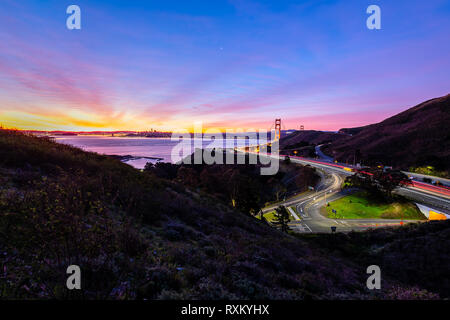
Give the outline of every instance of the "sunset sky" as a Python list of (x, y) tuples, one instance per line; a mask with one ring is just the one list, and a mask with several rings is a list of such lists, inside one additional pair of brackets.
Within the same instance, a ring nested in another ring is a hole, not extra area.
[[(268, 129), (275, 118), (282, 118), (285, 128), (297, 128), (302, 124), (308, 129), (334, 130), (377, 122), (426, 100), (450, 93), (450, 0), (331, 1), (269, 0), (259, 1), (236, 0), (222, 1), (172, 0), (124, 1), (1, 0), (0, 5), (0, 125), (22, 129), (57, 130), (145, 130), (150, 128), (169, 130), (192, 127), (194, 121), (202, 121), (205, 127)], [(371, 3), (381, 6), (382, 30), (368, 30), (366, 26), (366, 9)], [(66, 25), (66, 9), (71, 3), (81, 7), (81, 30), (67, 30)]]

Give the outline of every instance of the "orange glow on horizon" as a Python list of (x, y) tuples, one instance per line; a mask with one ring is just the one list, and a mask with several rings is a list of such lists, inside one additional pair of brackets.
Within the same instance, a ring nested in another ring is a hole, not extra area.
[[(9, 115), (0, 114), (0, 126), (5, 129), (14, 129), (22, 131), (54, 131), (77, 132), (83, 132), (102, 131), (106, 132), (119, 131), (148, 131), (151, 129), (162, 132), (168, 132), (191, 133), (200, 132), (204, 133), (231, 132), (244, 132), (249, 130), (242, 127), (225, 126), (221, 127), (217, 126), (210, 126), (204, 124), (199, 128), (192, 124), (188, 125), (184, 124), (174, 125), (165, 124), (162, 126), (144, 124), (146, 121), (140, 121), (131, 125), (131, 122), (125, 123), (122, 121), (113, 121), (105, 123), (80, 119), (74, 119), (67, 116), (58, 117), (52, 116), (27, 115), (18, 119)], [(252, 128), (252, 130), (270, 130), (263, 128)]]
[(136, 115), (106, 116), (87, 113), (78, 111), (70, 111), (66, 114), (58, 113), (32, 113), (21, 111), (6, 111), (0, 112), (0, 124), (3, 128), (27, 131), (56, 131), (79, 132), (106, 131), (108, 132), (115, 131), (148, 131), (151, 129), (163, 132), (184, 132), (189, 133), (200, 132), (204, 133), (231, 132), (247, 132), (270, 130), (270, 123), (264, 122), (258, 125), (252, 124), (248, 126), (236, 124), (232, 125), (217, 122), (213, 123), (205, 121), (202, 122), (195, 119), (191, 119), (164, 121), (160, 120), (156, 121)]

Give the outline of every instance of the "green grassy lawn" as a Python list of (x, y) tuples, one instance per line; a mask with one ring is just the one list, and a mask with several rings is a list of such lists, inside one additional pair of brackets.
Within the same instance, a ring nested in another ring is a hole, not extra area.
[(270, 211), (272, 212), (269, 212), (265, 214), (264, 215), (264, 216), (267, 221), (271, 221), (275, 219), (274, 215), (275, 213), (275, 211)]
[[(274, 213), (275, 215), (275, 210), (273, 211), (269, 211), (271, 212), (266, 213), (263, 215), (267, 221), (271, 222), (276, 219), (275, 218)], [(290, 216), (290, 221), (295, 220), (293, 216), (291, 215), (293, 214), (289, 214)], [(255, 216), (259, 219), (259, 215)]]
[[(325, 208), (326, 213), (325, 213), (328, 218), (348, 219), (368, 219), (372, 218), (389, 219), (426, 219), (413, 203), (401, 202), (396, 202), (388, 204), (386, 203), (375, 203), (368, 200), (367, 195), (363, 192), (358, 192), (358, 193), (344, 197), (335, 201), (329, 203), (330, 205)], [(336, 209), (337, 215), (332, 212), (332, 209)]]

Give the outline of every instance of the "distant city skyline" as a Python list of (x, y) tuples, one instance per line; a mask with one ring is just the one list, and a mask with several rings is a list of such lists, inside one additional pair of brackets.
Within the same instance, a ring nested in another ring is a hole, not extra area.
[[(269, 129), (275, 118), (281, 118), (285, 129), (298, 129), (301, 124), (307, 129), (335, 131), (341, 128), (355, 127), (378, 122), (429, 99), (449, 94), (450, 77), (450, 41), (450, 2), (442, 0), (416, 1), (296, 1), (292, 0), (168, 1), (76, 1), (72, 2), (27, 0), (21, 1), (3, 0), (0, 4), (0, 125), (24, 130), (99, 131), (142, 131), (151, 128), (161, 131), (174, 131), (192, 128), (194, 122), (201, 121), (206, 128), (235, 129)], [(82, 30), (68, 30), (66, 26), (66, 7), (76, 3), (81, 9)], [(366, 28), (367, 8), (371, 3), (381, 7), (382, 30), (370, 30)]]

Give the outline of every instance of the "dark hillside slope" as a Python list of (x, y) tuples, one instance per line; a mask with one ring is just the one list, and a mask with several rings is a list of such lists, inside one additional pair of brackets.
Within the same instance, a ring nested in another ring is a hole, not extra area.
[(383, 121), (379, 123), (364, 127), (357, 134), (337, 140), (323, 150), (327, 153), (334, 155), (338, 161), (345, 161), (349, 158), (353, 159), (354, 152), (359, 149), (361, 153), (363, 162), (367, 164), (373, 164), (380, 162), (386, 165), (392, 165), (406, 170), (410, 166), (434, 166), (440, 170), (450, 170), (450, 95), (442, 97), (427, 101)]
[[(311, 250), (302, 241), (286, 235), (249, 216), (240, 213), (212, 198), (199, 195), (175, 183), (135, 169), (116, 160), (17, 132), (0, 130), (0, 276), (0, 298), (109, 298), (113, 299), (134, 298), (162, 299), (166, 298), (199, 299), (292, 299), (332, 297), (338, 293), (368, 297), (369, 293), (364, 291), (364, 272), (350, 262)], [(81, 291), (66, 289), (66, 268), (72, 264), (80, 265), (83, 277)], [(340, 265), (341, 274), (335, 272), (335, 265)]]
[[(0, 129), (0, 299), (45, 299), (53, 298), (114, 299), (300, 299), (397, 297), (391, 288), (398, 283), (400, 292), (407, 292), (411, 286), (417, 284), (414, 279), (400, 283), (394, 282), (395, 274), (385, 274), (382, 290), (377, 292), (366, 290), (366, 265), (336, 252), (337, 248), (316, 247), (304, 239), (284, 234), (223, 204), (215, 198), (199, 194), (178, 184), (135, 169), (116, 160), (17, 132)], [(82, 290), (66, 290), (67, 267), (72, 264), (79, 265), (82, 271)], [(428, 257), (427, 263), (439, 266), (436, 255)], [(427, 250), (427, 242), (419, 242), (423, 249)], [(445, 292), (438, 287), (435, 292)]]
[(361, 126), (363, 127), (346, 128), (342, 128), (337, 132), (349, 135), (354, 135), (360, 132), (368, 126)]
[[(450, 221), (431, 221), (427, 223), (410, 224), (402, 228), (380, 228), (365, 232), (352, 232), (347, 234), (311, 236), (309, 240), (316, 246), (322, 248), (334, 249), (345, 257), (352, 259), (363, 265), (378, 265), (384, 275), (389, 275), (404, 283), (413, 283), (434, 292), (438, 292), (444, 297), (450, 297), (450, 279), (448, 275), (448, 267), (450, 263)], [(395, 290), (399, 297), (403, 297), (421, 294), (416, 290), (408, 291)]]
[(327, 132), (311, 130), (303, 130), (297, 131), (292, 133), (285, 137), (280, 140), (280, 149), (289, 149), (298, 147), (304, 144), (312, 144), (316, 145), (330, 142), (338, 140), (347, 136), (344, 134), (340, 134), (331, 132)]

